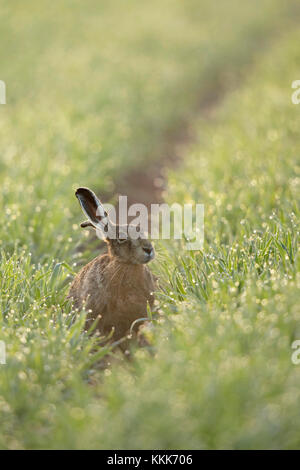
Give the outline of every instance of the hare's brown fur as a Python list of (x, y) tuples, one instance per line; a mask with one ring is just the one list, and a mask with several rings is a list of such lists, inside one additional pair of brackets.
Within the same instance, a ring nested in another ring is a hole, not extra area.
[(94, 321), (98, 316), (100, 317), (98, 325), (101, 334), (108, 335), (114, 329), (113, 339), (117, 340), (129, 333), (131, 325), (134, 321), (147, 315), (147, 302), (152, 309), (154, 301), (155, 282), (153, 276), (147, 266), (140, 264), (127, 264), (119, 261), (108, 254), (99, 256), (83, 267), (74, 280), (70, 288), (69, 297), (73, 299), (75, 308), (82, 309), (85, 305), (85, 309), (91, 311), (88, 315), (88, 324)]
[[(147, 316), (147, 305), (153, 308), (156, 283), (154, 277), (145, 263), (151, 260), (154, 256), (154, 251), (152, 245), (147, 239), (127, 240), (120, 239), (120, 234), (118, 239), (110, 240), (107, 236), (108, 253), (97, 257), (81, 269), (73, 281), (71, 285), (68, 297), (73, 301), (74, 307), (80, 309), (85, 308), (88, 312), (87, 327), (91, 325), (95, 319), (99, 319), (97, 326), (101, 334), (107, 336), (113, 331), (112, 339), (117, 340), (127, 335), (134, 321)], [(91, 225), (95, 225), (95, 215), (90, 213), (94, 197), (97, 204), (101, 204), (93, 193), (86, 188), (80, 188), (76, 194), (81, 191), (83, 203), (80, 201), (84, 211), (88, 215)], [(125, 231), (118, 228), (117, 233)], [(87, 226), (88, 222), (82, 225)]]

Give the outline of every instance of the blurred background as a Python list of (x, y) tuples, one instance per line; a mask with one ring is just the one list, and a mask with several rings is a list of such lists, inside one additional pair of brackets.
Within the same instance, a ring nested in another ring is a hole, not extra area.
[[(7, 365), (0, 365), (0, 448), (299, 448), (299, 425), (296, 418), (300, 405), (299, 369), (290, 362), (290, 343), (299, 336), (298, 268), (299, 132), (299, 109), (291, 103), (291, 82), (300, 78), (299, 27), (300, 4), (295, 0), (151, 0), (61, 0), (57, 2), (46, 0), (0, 0), (0, 78), (6, 85), (6, 104), (0, 105), (0, 340), (6, 343)], [(158, 244), (153, 270), (159, 275), (163, 288), (151, 338), (155, 353), (150, 357), (145, 350), (137, 351), (130, 365), (119, 357), (112, 367), (100, 371), (98, 362), (107, 352), (97, 339), (84, 333), (85, 313), (73, 313), (65, 298), (69, 282), (82, 264), (98, 253), (89, 235), (79, 230), (82, 215), (73, 193), (78, 186), (89, 186), (99, 195), (112, 200), (117, 193), (129, 194), (132, 199), (155, 198), (154, 187), (164, 185), (158, 196), (168, 202), (200, 202), (205, 204), (205, 253), (188, 253), (175, 243)]]
[[(1, 24), (0, 77), (7, 85), (7, 106), (1, 106), (0, 149), (1, 159), (0, 182), (1, 225), (12, 224), (13, 236), (6, 231), (2, 235), (6, 245), (12, 249), (16, 243), (27, 244), (32, 252), (36, 252), (43, 257), (46, 252), (62, 253), (69, 244), (64, 235), (74, 211), (73, 190), (80, 185), (90, 185), (100, 191), (116, 192), (115, 182), (122, 173), (130, 168), (147, 164), (163, 157), (167, 139), (189, 130), (200, 107), (212, 107), (225, 91), (239, 86), (239, 82), (254, 58), (261, 53), (280, 32), (286, 31), (295, 20), (298, 9), (297, 2), (286, 3), (278, 0), (248, 1), (242, 4), (237, 0), (222, 2), (203, 0), (169, 0), (152, 2), (91, 0), (85, 2), (64, 0), (57, 4), (49, 1), (17, 0), (12, 4), (0, 1)], [(57, 236), (64, 238), (64, 247), (57, 245)], [(36, 206), (44, 209), (35, 215)], [(174, 144), (169, 153), (177, 153)], [(7, 220), (7, 211), (14, 212)]]

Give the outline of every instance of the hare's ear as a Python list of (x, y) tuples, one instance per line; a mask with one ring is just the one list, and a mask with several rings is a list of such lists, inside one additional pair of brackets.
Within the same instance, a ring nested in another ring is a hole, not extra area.
[(81, 206), (82, 210), (89, 220), (81, 224), (82, 227), (92, 226), (103, 231), (108, 224), (108, 215), (103, 206), (99, 200), (94, 193), (94, 192), (87, 188), (81, 187), (76, 190), (75, 194), (78, 199)]

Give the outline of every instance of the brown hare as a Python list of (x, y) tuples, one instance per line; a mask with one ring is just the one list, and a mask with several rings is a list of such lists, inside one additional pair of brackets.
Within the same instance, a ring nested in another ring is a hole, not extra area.
[[(100, 230), (108, 247), (108, 253), (98, 256), (82, 268), (73, 281), (71, 285), (68, 297), (73, 300), (74, 307), (80, 309), (84, 308), (89, 311), (87, 321), (88, 327), (96, 318), (100, 318), (97, 327), (101, 334), (106, 336), (112, 333), (112, 340), (118, 340), (128, 335), (133, 322), (147, 315), (147, 305), (153, 307), (156, 282), (154, 277), (146, 264), (155, 257), (154, 249), (150, 241), (141, 234), (138, 239), (131, 238), (127, 226), (114, 225), (109, 219), (101, 203), (94, 193), (89, 188), (78, 188), (75, 194), (79, 201), (83, 211), (89, 220), (82, 223), (82, 227), (92, 226), (95, 230)], [(141, 323), (137, 322), (134, 329), (135, 332)]]

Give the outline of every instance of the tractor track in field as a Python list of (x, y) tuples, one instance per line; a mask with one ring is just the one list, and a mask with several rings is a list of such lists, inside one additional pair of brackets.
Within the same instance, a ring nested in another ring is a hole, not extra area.
[[(231, 92), (241, 87), (253, 69), (253, 65), (265, 55), (274, 42), (284, 36), (289, 27), (295, 28), (295, 19), (289, 20), (282, 28), (274, 30), (261, 40), (254, 44), (250, 50), (245, 52), (239, 63), (233, 56), (231, 64), (230, 59), (224, 68), (211, 74), (211, 82), (207, 84), (198, 93), (188, 115), (183, 117), (180, 123), (171, 131), (167, 132), (162, 140), (162, 144), (160, 154), (155, 156), (148, 164), (144, 159), (134, 167), (122, 172), (113, 181), (113, 189), (101, 195), (103, 202), (116, 202), (119, 195), (126, 195), (128, 199), (128, 206), (135, 203), (142, 203), (148, 208), (155, 203), (162, 203), (167, 186), (167, 173), (170, 168), (175, 169), (179, 167), (188, 151), (196, 140), (196, 134), (195, 121), (201, 117), (212, 120), (216, 111), (227, 95)], [(116, 208), (118, 214), (118, 204)]]
[[(117, 218), (118, 216), (118, 195), (126, 195), (128, 206), (137, 203), (143, 204), (149, 209), (152, 204), (158, 204), (164, 202), (167, 188), (167, 174), (169, 169), (179, 168), (186, 154), (196, 140), (196, 134), (195, 121), (201, 117), (212, 120), (216, 111), (227, 95), (241, 86), (253, 69), (253, 64), (263, 56), (274, 41), (284, 34), (284, 30), (276, 31), (272, 33), (243, 57), (240, 63), (233, 62), (221, 70), (215, 72), (209, 85), (206, 85), (196, 97), (188, 115), (182, 118), (181, 122), (170, 131), (166, 133), (162, 141), (161, 152), (147, 163), (144, 158), (137, 165), (122, 172), (113, 179), (112, 189), (108, 191), (96, 191), (103, 203), (115, 203)], [(84, 245), (78, 247), (79, 252), (85, 246)], [(100, 248), (104, 243), (100, 242)]]
[[(176, 169), (183, 162), (184, 156), (195, 140), (196, 136), (195, 128), (193, 124), (197, 118), (202, 117), (212, 118), (215, 111), (225, 95), (229, 91), (227, 87), (215, 86), (214, 88), (208, 89), (204, 96), (199, 99), (197, 104), (192, 108), (189, 116), (182, 120), (180, 124), (171, 131), (167, 132), (163, 140), (162, 149), (159, 155), (148, 164), (143, 159), (138, 165), (120, 173), (113, 182), (111, 191), (95, 191), (103, 203), (113, 203), (116, 209), (116, 213), (117, 221), (119, 212), (118, 201), (120, 195), (127, 196), (127, 204), (129, 208), (134, 203), (144, 204), (147, 208), (150, 215), (151, 204), (160, 204), (164, 202), (164, 195), (167, 189), (167, 174), (169, 169)], [(93, 243), (94, 249), (102, 252), (106, 252), (106, 245), (103, 241), (98, 239), (94, 231), (91, 232), (88, 240), (94, 242), (98, 240), (96, 247)], [(76, 251), (81, 252), (85, 251), (87, 244), (86, 240), (78, 245)], [(82, 266), (85, 264), (84, 260), (77, 262), (77, 266)], [(129, 223), (132, 218), (128, 217)]]
[(167, 173), (168, 169), (178, 167), (183, 160), (184, 156), (196, 138), (193, 122), (200, 116), (210, 118), (225, 93), (218, 89), (217, 92), (213, 90), (208, 91), (205, 97), (200, 100), (189, 116), (182, 121), (179, 126), (166, 134), (160, 154), (148, 164), (144, 161), (140, 162), (137, 166), (129, 169), (119, 175), (113, 183), (113, 189), (101, 195), (103, 202), (115, 201), (118, 213), (118, 206), (117, 202), (119, 194), (127, 196), (128, 206), (137, 203), (143, 204), (149, 209), (152, 204), (164, 202), (164, 194), (167, 188)]
[[(223, 98), (229, 91), (228, 87), (216, 86), (211, 87), (198, 101), (191, 110), (189, 116), (182, 120), (180, 124), (166, 134), (163, 140), (162, 149), (159, 155), (148, 164), (143, 160), (137, 165), (119, 174), (113, 182), (111, 191), (95, 191), (103, 203), (113, 203), (116, 209), (117, 219), (118, 220), (118, 199), (120, 195), (127, 196), (127, 203), (129, 208), (134, 203), (144, 204), (149, 211), (151, 204), (159, 204), (164, 202), (164, 195), (167, 188), (167, 173), (170, 168), (175, 169), (180, 166), (186, 153), (196, 139), (196, 132), (193, 124), (200, 116), (209, 119), (213, 117), (214, 112)], [(97, 249), (105, 252), (106, 246), (101, 239), (97, 245)], [(77, 247), (77, 251), (84, 251), (86, 245), (86, 241)], [(94, 231), (91, 231), (90, 240), (97, 240)]]

